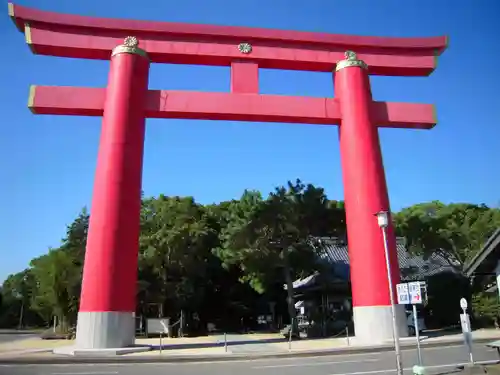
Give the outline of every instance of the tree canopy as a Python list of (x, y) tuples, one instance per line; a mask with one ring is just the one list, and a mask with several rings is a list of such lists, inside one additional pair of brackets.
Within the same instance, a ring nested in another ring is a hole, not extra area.
[(484, 243), (500, 225), (500, 210), (490, 208), (484, 205), (467, 204), (463, 203), (445, 205), (437, 201), (417, 204), (402, 210), (395, 215), (396, 230), (399, 235), (406, 238), (410, 250), (423, 255), (427, 258), (431, 255), (438, 253), (449, 261), (450, 265), (461, 270), (466, 263), (479, 251)]
[[(278, 187), (265, 197), (259, 191), (245, 190), (240, 198), (209, 205), (200, 204), (192, 197), (143, 197), (141, 213), (141, 231), (138, 262), (137, 313), (148, 317), (167, 316), (177, 319), (182, 310), (192, 321), (191, 326), (200, 329), (209, 321), (235, 329), (241, 324), (241, 320), (256, 314), (261, 306), (274, 301), (278, 312), (288, 318), (294, 315), (293, 298), (291, 285), (294, 280), (321, 270), (322, 264), (318, 262), (317, 242), (320, 237), (346, 237), (344, 202), (329, 199), (322, 188), (296, 180)], [(68, 326), (75, 323), (78, 307), (89, 217), (87, 210), (83, 209), (73, 222), (69, 224), (59, 247), (50, 249), (30, 262), (29, 267), (8, 277), (3, 283), (0, 295), (0, 327), (49, 325), (56, 316), (59, 324)], [(500, 210), (482, 205), (460, 203), (446, 204), (435, 201), (416, 204), (393, 214), (397, 234), (406, 238), (409, 250), (427, 258), (435, 254), (441, 255), (460, 273), (464, 264), (474, 256), (494, 230), (500, 226)], [(498, 307), (492, 299), (478, 292), (473, 299), (479, 315), (492, 317), (498, 314)]]

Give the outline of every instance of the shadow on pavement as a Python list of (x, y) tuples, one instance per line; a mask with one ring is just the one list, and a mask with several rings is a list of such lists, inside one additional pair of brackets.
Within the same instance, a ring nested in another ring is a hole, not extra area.
[[(224, 341), (220, 341), (215, 342), (203, 343), (190, 343), (174, 344), (150, 345), (153, 350), (168, 350), (191, 349), (214, 348), (220, 347), (224, 347), (225, 345)], [(227, 347), (233, 346), (244, 345), (267, 344), (287, 342), (286, 338), (275, 338), (271, 339), (245, 340), (227, 341)]]
[(455, 327), (450, 327), (441, 329), (427, 330), (423, 331), (423, 335), (427, 336), (429, 338), (444, 337), (454, 335), (461, 334), (462, 332), (459, 326), (453, 326)]

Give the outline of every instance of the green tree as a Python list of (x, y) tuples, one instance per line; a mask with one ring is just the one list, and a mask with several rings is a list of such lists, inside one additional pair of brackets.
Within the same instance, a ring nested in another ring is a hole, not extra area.
[(62, 240), (61, 250), (72, 253), (71, 254), (74, 258), (76, 266), (82, 268), (85, 254), (89, 223), (90, 216), (86, 208), (84, 207), (79, 214), (71, 224), (66, 227), (66, 236)]
[(64, 332), (75, 322), (78, 309), (79, 294), (81, 282), (81, 268), (75, 265), (75, 259), (71, 253), (58, 249), (49, 249), (48, 254), (39, 257), (32, 260), (30, 264), (33, 275), (36, 281), (37, 287), (36, 294), (33, 299), (33, 307), (42, 313), (49, 311), (58, 318), (59, 325), (60, 329)]
[[(310, 274), (318, 265), (315, 249), (315, 237), (321, 236), (335, 235), (343, 231), (342, 224), (342, 216), (338, 212), (336, 207), (329, 202), (323, 190), (312, 185), (306, 185), (299, 180), (294, 183), (289, 182), (287, 187), (279, 187), (263, 201), (259, 193), (246, 191), (240, 200), (233, 202), (229, 209), (230, 214), (227, 227), (222, 231), (221, 248), (215, 250), (226, 266), (237, 265), (243, 272), (242, 281), (248, 282), (256, 291), (263, 293), (267, 287), (278, 280), (287, 285), (287, 295), (288, 312), (291, 319), (295, 317), (293, 294), (293, 282), (294, 278)], [(334, 218), (339, 222), (333, 222)]]
[(66, 235), (63, 239), (60, 247), (56, 249), (49, 249), (48, 253), (32, 260), (27, 276), (31, 285), (30, 305), (48, 324), (54, 315), (58, 317), (59, 327), (62, 331), (66, 331), (68, 327), (76, 321), (81, 287), (81, 277), (84, 258), (89, 216), (85, 207), (71, 224), (67, 226)]
[[(438, 255), (447, 260), (449, 265), (456, 271), (456, 275), (446, 274), (433, 276), (429, 280), (429, 302), (426, 308), (431, 322), (438, 326), (453, 324), (458, 321), (459, 309), (458, 300), (463, 297), (469, 299), (473, 290), (469, 281), (463, 273), (464, 265), (481, 250), (483, 245), (500, 224), (500, 210), (482, 205), (460, 203), (444, 204), (438, 201), (418, 204), (404, 209), (395, 215), (396, 230), (398, 235), (405, 237), (410, 251), (428, 258), (434, 254)], [(498, 305), (489, 297), (480, 292), (472, 296), (474, 316), (482, 323), (492, 322), (498, 309)]]
[(7, 327), (35, 326), (42, 323), (41, 317), (31, 307), (31, 302), (33, 297), (36, 293), (36, 282), (30, 269), (25, 269), (24, 271), (10, 275), (4, 282), (1, 289), (2, 305), (0, 308), (0, 326)]
[(475, 319), (478, 320), (481, 325), (489, 325), (494, 324), (498, 328), (500, 325), (500, 304), (497, 293), (490, 293), (480, 292), (475, 294), (472, 298), (472, 308), (474, 315)]
[(479, 205), (462, 203), (444, 204), (438, 201), (418, 204), (404, 209), (395, 215), (395, 219), (397, 234), (406, 238), (410, 251), (420, 254), (427, 258), (433, 254), (438, 254), (447, 259), (450, 265), (459, 271), (463, 269), (464, 264), (480, 250), (483, 244), (500, 224), (500, 210), (490, 208), (484, 205)]
[[(172, 316), (184, 309), (192, 310), (199, 306), (203, 298), (203, 286), (207, 270), (207, 255), (210, 255), (210, 243), (211, 237), (215, 236), (202, 207), (196, 203), (192, 197), (168, 197), (161, 195), (157, 198), (144, 199), (142, 213), (142, 221), (140, 261), (141, 278), (143, 298), (148, 303), (157, 303), (161, 308), (159, 314)], [(147, 274), (148, 278), (143, 277)]]
[(243, 273), (241, 279), (242, 282), (248, 282), (256, 291), (260, 293), (264, 292), (264, 286), (261, 282), (261, 278), (257, 277), (253, 274), (255, 271), (254, 267), (242, 261), (247, 260), (244, 256), (243, 251), (239, 251), (246, 243), (247, 238), (245, 231), (258, 211), (263, 202), (262, 195), (257, 191), (253, 191), (245, 190), (240, 199), (231, 201), (222, 216), (222, 220), (225, 224), (220, 233), (220, 247), (214, 249), (214, 253), (222, 260), (223, 266), (227, 269), (236, 266), (241, 269)]

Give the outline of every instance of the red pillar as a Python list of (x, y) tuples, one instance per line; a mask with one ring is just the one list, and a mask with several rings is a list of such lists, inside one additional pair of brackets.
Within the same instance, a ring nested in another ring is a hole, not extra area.
[(259, 68), (257, 63), (249, 61), (236, 61), (231, 63), (231, 93), (240, 93), (259, 94)]
[(137, 38), (127, 37), (124, 44), (115, 48), (111, 55), (110, 71), (105, 103), (95, 179), (84, 267), (80, 306), (78, 317), (77, 334), (77, 347), (90, 349), (119, 348), (133, 344), (135, 336), (135, 316), (138, 248), (139, 244), (142, 170), (145, 129), (145, 107), (148, 88), (149, 62), (146, 52), (138, 48)]
[[(342, 119), (339, 132), (344, 188), (352, 293), (354, 321), (356, 337), (363, 341), (382, 341), (392, 338), (392, 318), (383, 237), (375, 216), (378, 211), (390, 211), (388, 195), (377, 127), (373, 124), (370, 114), (371, 92), (367, 65), (362, 61), (357, 59), (356, 55), (349, 51), (346, 55), (346, 59), (337, 64), (335, 76), (335, 95), (340, 105)], [(395, 237), (392, 223), (387, 230), (393, 283), (398, 284), (400, 279)], [(400, 326), (400, 331), (404, 336), (407, 330)]]

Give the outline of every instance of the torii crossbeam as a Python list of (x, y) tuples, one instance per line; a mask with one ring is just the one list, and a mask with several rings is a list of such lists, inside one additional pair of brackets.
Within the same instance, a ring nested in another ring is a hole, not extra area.
[[(390, 211), (377, 127), (431, 129), (436, 123), (433, 105), (377, 102), (372, 100), (369, 75), (427, 76), (436, 68), (436, 57), (446, 49), (447, 37), (421, 38), (389, 38), (352, 36), (263, 29), (109, 19), (52, 13), (9, 4), (9, 13), (34, 54), (78, 58), (111, 60), (108, 87), (102, 88), (31, 86), (28, 105), (34, 114), (103, 116), (103, 120), (86, 252), (77, 330), (77, 348), (89, 349), (122, 348), (134, 344), (134, 323), (143, 149), (146, 118), (169, 118), (277, 122), (329, 125), (338, 125), (342, 163), (348, 235), (355, 334), (359, 342), (376, 343), (392, 338), (390, 298), (382, 235), (374, 215), (378, 211)], [(157, 90), (147, 90), (150, 62), (223, 66), (231, 66), (231, 87), (228, 93)], [(259, 68), (333, 72), (336, 98), (316, 98), (259, 94)], [(400, 280), (393, 227), (389, 224), (388, 241), (393, 284)], [(401, 329), (406, 333), (406, 318), (400, 317)]]

